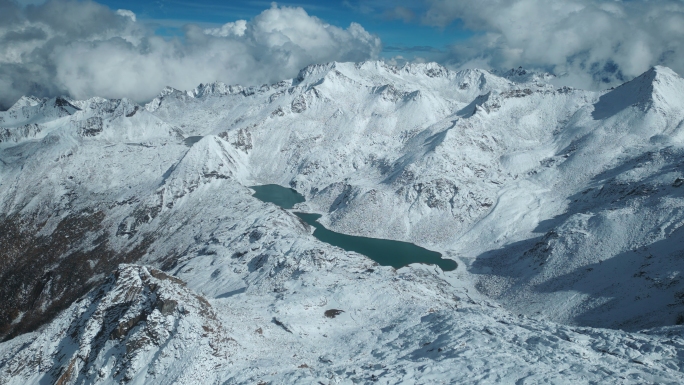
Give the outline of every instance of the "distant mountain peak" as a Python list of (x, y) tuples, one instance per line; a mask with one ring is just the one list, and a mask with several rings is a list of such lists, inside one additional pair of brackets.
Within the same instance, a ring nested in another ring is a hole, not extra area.
[(629, 107), (637, 107), (645, 111), (657, 104), (660, 109), (682, 108), (684, 104), (684, 80), (670, 68), (662, 66), (654, 66), (639, 76), (611, 90), (600, 97), (599, 102), (595, 104), (593, 115), (594, 119), (606, 119)]
[(529, 70), (521, 66), (517, 68), (512, 68), (509, 70), (504, 72), (492, 71), (500, 76), (516, 83), (521, 83), (540, 82), (545, 83), (555, 78), (555, 75), (546, 72)]
[(19, 110), (24, 107), (30, 107), (38, 105), (43, 102), (43, 101), (44, 100), (34, 96), (23, 96), (13, 104), (8, 110), (9, 111), (15, 111)]

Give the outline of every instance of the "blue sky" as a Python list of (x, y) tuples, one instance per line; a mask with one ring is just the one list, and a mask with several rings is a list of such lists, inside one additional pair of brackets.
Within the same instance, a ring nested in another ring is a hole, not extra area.
[[(401, 1), (360, 1), (356, 0), (323, 2), (323, 1), (303, 0), (299, 1), (277, 1), (278, 6), (291, 6), (302, 7), (310, 14), (338, 27), (347, 28), (351, 22), (358, 22), (368, 31), (379, 36), (383, 43), (383, 57), (390, 58), (399, 55), (409, 58), (420, 57), (435, 59), (446, 47), (471, 37), (473, 33), (463, 28), (460, 23), (455, 22), (445, 27), (428, 26), (421, 22), (420, 14), (426, 9), (417, 6), (418, 2), (405, 2), (407, 6), (401, 7)], [(271, 1), (159, 0), (142, 2), (133, 0), (100, 0), (99, 2), (113, 9), (128, 9), (134, 12), (140, 21), (158, 24), (157, 33), (163, 35), (182, 35), (182, 25), (189, 23), (205, 26), (217, 26), (240, 19), (249, 20), (271, 6)], [(404, 12), (398, 14), (395, 9), (398, 5)]]

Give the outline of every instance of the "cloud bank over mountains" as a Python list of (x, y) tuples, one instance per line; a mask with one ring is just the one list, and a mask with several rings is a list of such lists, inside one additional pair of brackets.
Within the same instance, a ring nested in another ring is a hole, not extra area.
[[(381, 39), (354, 22), (346, 28), (333, 26), (297, 7), (273, 5), (251, 20), (234, 20), (216, 28), (203, 28), (192, 24), (184, 26), (184, 36), (171, 38), (157, 35), (149, 23), (140, 20), (130, 10), (115, 10), (89, 0), (53, 0), (38, 5), (32, 1), (0, 0), (0, 108), (7, 108), (22, 95), (51, 96), (65, 94), (77, 98), (94, 96), (131, 98), (139, 102), (149, 100), (167, 85), (188, 90), (201, 83), (218, 81), (251, 85), (271, 82), (292, 77), (305, 65), (333, 61), (359, 61), (381, 58), (382, 47)], [(680, 0), (484, 0), (476, 2), (461, 0), (425, 0), (421, 2), (370, 0), (364, 3), (365, 12), (375, 12), (379, 19), (400, 19), (407, 23), (420, 23), (442, 28), (457, 22), (476, 34), (471, 38), (454, 44), (445, 53), (435, 54), (442, 64), (455, 68), (505, 69), (520, 66), (548, 71), (560, 76), (559, 83), (588, 89), (606, 88), (630, 79), (657, 64), (665, 65), (684, 75), (684, 1)]]
[(541, 68), (563, 76), (568, 84), (584, 88), (594, 88), (607, 84), (629, 80), (657, 64), (669, 66), (680, 74), (684, 73), (684, 3), (680, 0), (636, 1), (602, 0), (483, 0), (476, 2), (461, 0), (426, 0), (429, 7), (421, 19), (424, 23), (443, 27), (457, 20), (463, 21), (465, 27), (479, 33), (465, 44), (454, 45), (446, 60), (457, 66), (507, 68), (520, 66)]
[(275, 81), (295, 76), (302, 67), (314, 63), (333, 61), (359, 61), (377, 58), (381, 49), (381, 40), (354, 23), (344, 30), (307, 14), (302, 8), (272, 6), (250, 21), (241, 20), (226, 24), (222, 28), (205, 30), (195, 25), (186, 25), (182, 38), (165, 38), (158, 36), (147, 26), (137, 21), (134, 13), (127, 10), (113, 10), (92, 1), (53, 0), (44, 4), (21, 7), (9, 0), (0, 0), (0, 106), (7, 108), (23, 94), (43, 96), (66, 94), (76, 98), (99, 96), (115, 98), (128, 97), (138, 101), (150, 100), (168, 85), (183, 89), (192, 88), (203, 82), (223, 81), (229, 83), (256, 84)]

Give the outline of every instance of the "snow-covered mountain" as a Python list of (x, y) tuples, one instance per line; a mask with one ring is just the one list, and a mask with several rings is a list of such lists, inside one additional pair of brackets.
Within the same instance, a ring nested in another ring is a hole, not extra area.
[[(144, 107), (127, 100), (22, 99), (0, 116), (0, 334), (0, 383), (284, 383), (549, 382), (682, 383), (684, 314), (680, 229), (684, 222), (683, 175), (684, 80), (667, 68), (657, 67), (613, 90), (598, 92), (552, 87), (549, 75), (513, 70), (501, 77), (480, 69), (454, 72), (433, 63), (392, 67), (381, 62), (320, 64), (303, 69), (297, 78), (255, 88), (210, 83), (186, 92), (168, 88)], [(446, 273), (434, 266), (412, 265), (396, 270), (316, 240), (308, 227), (291, 212), (256, 200), (246, 186), (272, 183), (293, 187), (308, 199), (296, 209), (322, 214), (321, 223), (338, 232), (414, 242), (458, 261), (458, 270)]]
[[(216, 85), (159, 99), (147, 107), (162, 119), (177, 122), (194, 135), (219, 134), (245, 153), (249, 174), (243, 183), (278, 183), (292, 186), (308, 197), (307, 208), (324, 214), (323, 223), (341, 232), (411, 241), (450, 254), (484, 274), (478, 277), (480, 288), (516, 310), (560, 321), (595, 326), (634, 328), (671, 324), (684, 317), (684, 308), (674, 293), (684, 290), (675, 278), (680, 268), (672, 254), (681, 249), (672, 233), (679, 225), (679, 188), (671, 186), (681, 175), (676, 162), (681, 135), (684, 81), (671, 70), (659, 66), (611, 92), (599, 93), (549, 86), (541, 75), (511, 71), (506, 78), (518, 77), (515, 83), (483, 71), (452, 72), (434, 65), (413, 65), (398, 69), (378, 63), (334, 64), (306, 68), (290, 85), (265, 86), (234, 92), (238, 88)], [(639, 269), (657, 241), (666, 272)], [(626, 263), (615, 257), (640, 248), (644, 254)], [(588, 230), (586, 220), (624, 214)], [(572, 243), (554, 252), (538, 242)], [(557, 264), (544, 262), (550, 254), (561, 253)], [(620, 273), (601, 262), (609, 259), (618, 264)], [(615, 285), (619, 283), (635, 290), (626, 295)], [(670, 284), (658, 283), (664, 279), (675, 280)]]

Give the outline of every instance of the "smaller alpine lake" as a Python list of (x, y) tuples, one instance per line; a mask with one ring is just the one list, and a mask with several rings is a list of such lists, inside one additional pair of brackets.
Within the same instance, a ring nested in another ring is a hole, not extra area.
[[(457, 265), (455, 261), (442, 258), (440, 253), (423, 248), (411, 243), (391, 240), (355, 236), (338, 233), (327, 229), (316, 220), (322, 215), (309, 213), (293, 212), (302, 220), (315, 228), (313, 235), (320, 240), (348, 251), (352, 251), (366, 256), (383, 266), (391, 266), (395, 268), (400, 268), (412, 263), (436, 264), (444, 271), (451, 271), (456, 269)], [(277, 185), (272, 184), (249, 187), (255, 191), (254, 197), (263, 201), (275, 204), (284, 209), (292, 209), (295, 204), (305, 202), (304, 197), (295, 190)]]

